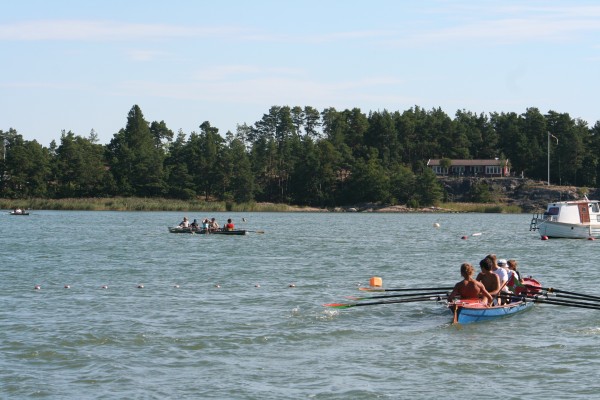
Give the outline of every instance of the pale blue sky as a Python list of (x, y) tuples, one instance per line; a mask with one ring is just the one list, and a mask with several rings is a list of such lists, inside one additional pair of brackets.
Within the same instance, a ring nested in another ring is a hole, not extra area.
[(365, 113), (378, 110), (403, 111), (417, 105), (428, 110), (439, 107), (452, 117), (459, 108), (477, 113), (502, 112), (524, 113), (528, 107), (538, 107), (543, 114), (551, 110), (585, 120), (592, 127), (600, 118), (600, 2), (575, 0), (555, 1), (445, 1), (441, 0), (303, 1), (160, 1), (0, 0), (0, 130), (15, 129), (28, 140), (36, 139), (46, 147), (53, 138), (59, 143), (61, 129), (87, 137), (93, 128), (105, 144), (126, 124), (127, 113), (135, 103), (140, 106), (148, 122), (164, 120), (172, 131), (199, 132), (199, 125), (207, 120), (223, 134), (243, 123), (254, 124), (274, 105), (342, 109), (358, 107)]

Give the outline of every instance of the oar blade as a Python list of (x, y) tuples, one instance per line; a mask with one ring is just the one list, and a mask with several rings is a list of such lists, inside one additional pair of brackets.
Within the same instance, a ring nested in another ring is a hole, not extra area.
[(326, 303), (328, 304), (323, 304), (324, 307), (339, 308), (337, 309), (349, 308), (353, 306), (353, 304), (343, 303)]
[(322, 304), (326, 307), (339, 308), (346, 308), (363, 306), (380, 305), (392, 304), (405, 303), (427, 301), (440, 301), (443, 299), (447, 298), (447, 296), (433, 295), (435, 296), (429, 295), (425, 296), (420, 296), (412, 298), (405, 299), (389, 300), (376, 301), (363, 303), (334, 303)]
[(357, 301), (359, 301), (369, 299), (369, 297), (364, 297), (350, 296), (346, 296), (344, 297), (350, 300)]

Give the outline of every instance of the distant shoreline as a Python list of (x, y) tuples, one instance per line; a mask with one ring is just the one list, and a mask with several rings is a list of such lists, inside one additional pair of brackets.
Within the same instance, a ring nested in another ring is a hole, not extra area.
[(49, 199), (0, 199), (0, 209), (11, 210), (18, 208), (29, 210), (99, 211), (171, 211), (186, 212), (201, 211), (224, 212), (334, 212), (342, 213), (349, 212), (396, 213), (463, 213), (467, 212), (482, 213), (523, 213), (522, 209), (515, 206), (503, 204), (457, 203), (443, 203), (438, 206), (411, 208), (404, 205), (386, 205), (370, 203), (352, 206), (329, 208), (323, 208), (270, 203), (249, 203), (239, 204), (223, 202), (211, 202), (196, 200), (189, 201), (159, 198), (160, 199), (116, 197), (118, 198), (89, 198)]

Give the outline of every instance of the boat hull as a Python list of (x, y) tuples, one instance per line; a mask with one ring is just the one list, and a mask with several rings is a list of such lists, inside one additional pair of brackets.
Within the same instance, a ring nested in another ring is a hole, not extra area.
[(452, 312), (454, 312), (453, 307), (457, 308), (456, 312), (457, 314), (456, 323), (465, 324), (489, 321), (515, 314), (523, 311), (533, 306), (533, 302), (520, 301), (506, 305), (489, 307), (479, 302), (468, 302), (458, 301), (453, 303)]
[(244, 230), (230, 230), (232, 231), (226, 230), (208, 231), (205, 229), (195, 230), (191, 228), (175, 227), (169, 227), (169, 232), (172, 233), (203, 234), (220, 235), (246, 235), (248, 231)]
[(539, 233), (541, 236), (545, 236), (549, 238), (563, 238), (586, 239), (591, 237), (600, 238), (600, 224), (573, 224), (548, 221), (539, 223)]

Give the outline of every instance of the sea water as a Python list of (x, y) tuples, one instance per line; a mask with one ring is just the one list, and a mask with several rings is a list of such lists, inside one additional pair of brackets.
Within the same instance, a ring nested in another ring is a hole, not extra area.
[[(386, 288), (451, 286), (460, 279), (459, 267), (462, 262), (477, 264), (488, 253), (517, 260), (522, 274), (535, 276), (546, 287), (597, 295), (600, 287), (600, 241), (574, 240), (542, 240), (529, 229), (530, 215), (470, 214), (123, 212), (65, 212), (33, 210), (29, 216), (0, 215), (0, 399), (387, 399), (478, 398), (482, 395), (505, 399), (590, 398), (600, 392), (599, 371), (600, 311), (543, 304), (507, 319), (463, 326), (452, 325), (450, 313), (436, 301), (335, 309), (321, 306), (325, 303), (350, 301), (345, 296), (369, 295), (357, 288), (368, 285), (370, 277), (381, 277)], [(238, 228), (254, 231), (245, 236), (171, 234), (166, 227), (178, 224), (185, 214), (189, 219), (215, 217), (221, 222), (231, 217)]]

